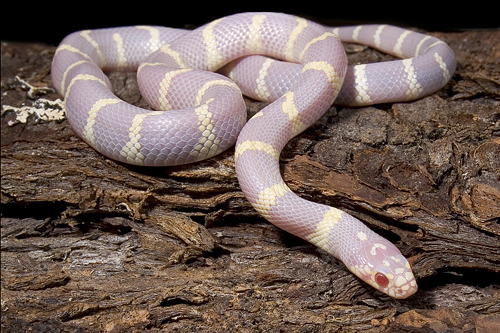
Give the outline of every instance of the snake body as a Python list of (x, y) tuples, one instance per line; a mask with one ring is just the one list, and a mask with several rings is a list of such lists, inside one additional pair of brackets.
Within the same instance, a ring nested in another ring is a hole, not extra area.
[[(354, 274), (377, 289), (395, 298), (405, 298), (416, 292), (417, 285), (409, 263), (394, 245), (369, 229), (357, 219), (338, 209), (304, 200), (293, 193), (283, 181), (279, 168), (279, 155), (285, 144), (320, 118), (333, 102), (348, 105), (363, 105), (416, 99), (439, 90), (448, 82), (456, 67), (454, 54), (445, 43), (436, 38), (392, 26), (380, 25), (328, 28), (302, 18), (276, 13), (245, 13), (230, 16), (214, 21), (192, 31), (146, 26), (88, 30), (72, 33), (61, 42), (54, 57), (52, 71), (53, 84), (64, 97), (68, 121), (78, 135), (99, 152), (118, 161), (139, 165), (162, 166), (195, 162), (215, 155), (236, 144), (235, 159), (237, 176), (245, 196), (260, 214), (277, 226), (318, 246), (342, 261)], [(110, 70), (137, 71), (140, 91), (154, 110), (145, 110), (126, 103), (116, 97), (104, 72)], [(345, 52), (337, 36), (344, 41), (366, 44), (406, 59), (372, 64), (348, 66)], [(246, 113), (241, 91), (247, 95), (271, 103), (245, 123)], [(214, 72), (219, 69), (231, 79)]]

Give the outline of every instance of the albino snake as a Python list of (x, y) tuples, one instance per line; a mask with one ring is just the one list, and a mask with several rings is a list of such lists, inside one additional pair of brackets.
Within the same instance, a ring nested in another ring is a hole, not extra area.
[[(192, 31), (146, 26), (126, 27), (75, 32), (66, 37), (57, 49), (52, 66), (52, 76), (55, 87), (64, 97), (68, 120), (78, 135), (99, 152), (115, 160), (137, 165), (164, 166), (194, 162), (214, 156), (236, 144), (235, 155), (236, 171), (240, 185), (248, 200), (262, 216), (277, 226), (318, 246), (342, 261), (353, 273), (377, 289), (395, 298), (405, 298), (416, 292), (417, 285), (409, 263), (394, 245), (372, 231), (361, 222), (341, 210), (301, 199), (286, 186), (280, 174), (279, 155), (285, 144), (320, 118), (332, 103), (355, 106), (417, 99), (441, 89), (449, 80), (456, 67), (455, 56), (449, 47), (439, 39), (396, 27), (384, 25), (328, 28), (298, 17), (273, 13), (244, 13), (219, 19)], [(142, 109), (126, 103), (115, 96), (104, 70), (138, 71), (138, 81), (143, 96), (155, 111)], [(343, 41), (366, 44), (405, 59), (364, 65), (348, 66), (345, 51), (337, 36)], [(241, 92), (256, 99), (272, 102), (245, 123), (246, 111)], [(212, 72), (229, 63), (223, 70), (231, 79)], [(256, 54), (268, 56), (247, 56)]]

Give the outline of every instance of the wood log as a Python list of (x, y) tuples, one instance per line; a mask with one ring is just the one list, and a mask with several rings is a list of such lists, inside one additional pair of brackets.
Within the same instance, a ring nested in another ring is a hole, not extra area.
[[(233, 149), (202, 163), (166, 168), (143, 168), (121, 164), (100, 155), (76, 136), (65, 119), (60, 96), (53, 91), (49, 67), (56, 47), (33, 43), (2, 42), (1, 95), (2, 112), (1, 131), (1, 208), (2, 331), (175, 332), (397, 332), (499, 332), (500, 324), (500, 29), (443, 33), (427, 32), (446, 41), (457, 54), (458, 68), (449, 84), (437, 93), (414, 102), (386, 104), (360, 108), (332, 106), (320, 121), (290, 142), (281, 156), (283, 175), (290, 187), (303, 198), (342, 208), (394, 242), (411, 261), (420, 287), (419, 293), (406, 300), (393, 300), (359, 281), (340, 262), (319, 249), (271, 225), (257, 214), (240, 191), (234, 169)], [(118, 97), (143, 107), (134, 74), (114, 73), (109, 74)], [(366, 47), (346, 44), (350, 64), (389, 60), (393, 58)], [(258, 111), (266, 104), (246, 99), (249, 115)]]

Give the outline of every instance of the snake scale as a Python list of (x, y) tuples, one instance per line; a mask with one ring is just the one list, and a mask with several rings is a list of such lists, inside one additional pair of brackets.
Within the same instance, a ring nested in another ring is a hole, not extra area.
[[(357, 219), (338, 209), (304, 200), (292, 192), (282, 179), (279, 167), (279, 155), (285, 144), (320, 118), (332, 103), (355, 106), (417, 99), (441, 89), (454, 73), (456, 62), (453, 51), (442, 41), (434, 37), (388, 25), (366, 25), (336, 28), (326, 27), (299, 17), (277, 13), (242, 13), (221, 18), (191, 31), (152, 26), (123, 27), (80, 31), (68, 35), (57, 48), (52, 65), (52, 78), (55, 87), (64, 98), (67, 117), (72, 127), (79, 136), (99, 152), (115, 160), (136, 165), (165, 166), (196, 162), (213, 156), (235, 145), (235, 163), (238, 180), (247, 199), (260, 214), (275, 225), (320, 247), (343, 262), (351, 272), (375, 288), (395, 298), (405, 298), (415, 293), (417, 286), (410, 264), (393, 244), (372, 231)], [(105, 71), (136, 71), (141, 92), (153, 110), (146, 110), (126, 103), (115, 96)], [(340, 40), (368, 45), (403, 59), (348, 67), (346, 55)], [(246, 109), (241, 93), (271, 103), (246, 122)]]

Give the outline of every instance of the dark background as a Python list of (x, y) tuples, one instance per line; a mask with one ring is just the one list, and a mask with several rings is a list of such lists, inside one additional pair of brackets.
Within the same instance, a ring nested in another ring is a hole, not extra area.
[(289, 13), (312, 19), (328, 25), (343, 25), (369, 23), (380, 23), (393, 24), (405, 27), (414, 27), (434, 31), (447, 31), (496, 28), (500, 26), (500, 19), (497, 15), (499, 9), (490, 7), (495, 3), (489, 2), (489, 7), (479, 2), (442, 2), (426, 3), (406, 0), (393, 3), (379, 1), (363, 2), (348, 0), (341, 3), (337, 1), (291, 1), (285, 5), (243, 7), (234, 2), (211, 1), (200, 6), (199, 2), (185, 1), (178, 4), (172, 1), (153, 2), (149, 1), (130, 1), (96, 2), (76, 1), (59, 3), (49, 2), (28, 3), (19, 1), (13, 4), (4, 4), (0, 20), (1, 28), (1, 40), (6, 41), (39, 42), (56, 45), (70, 32), (85, 29), (130, 25), (157, 25), (181, 28), (193, 28), (220, 17), (239, 12), (250, 11), (273, 11)]

